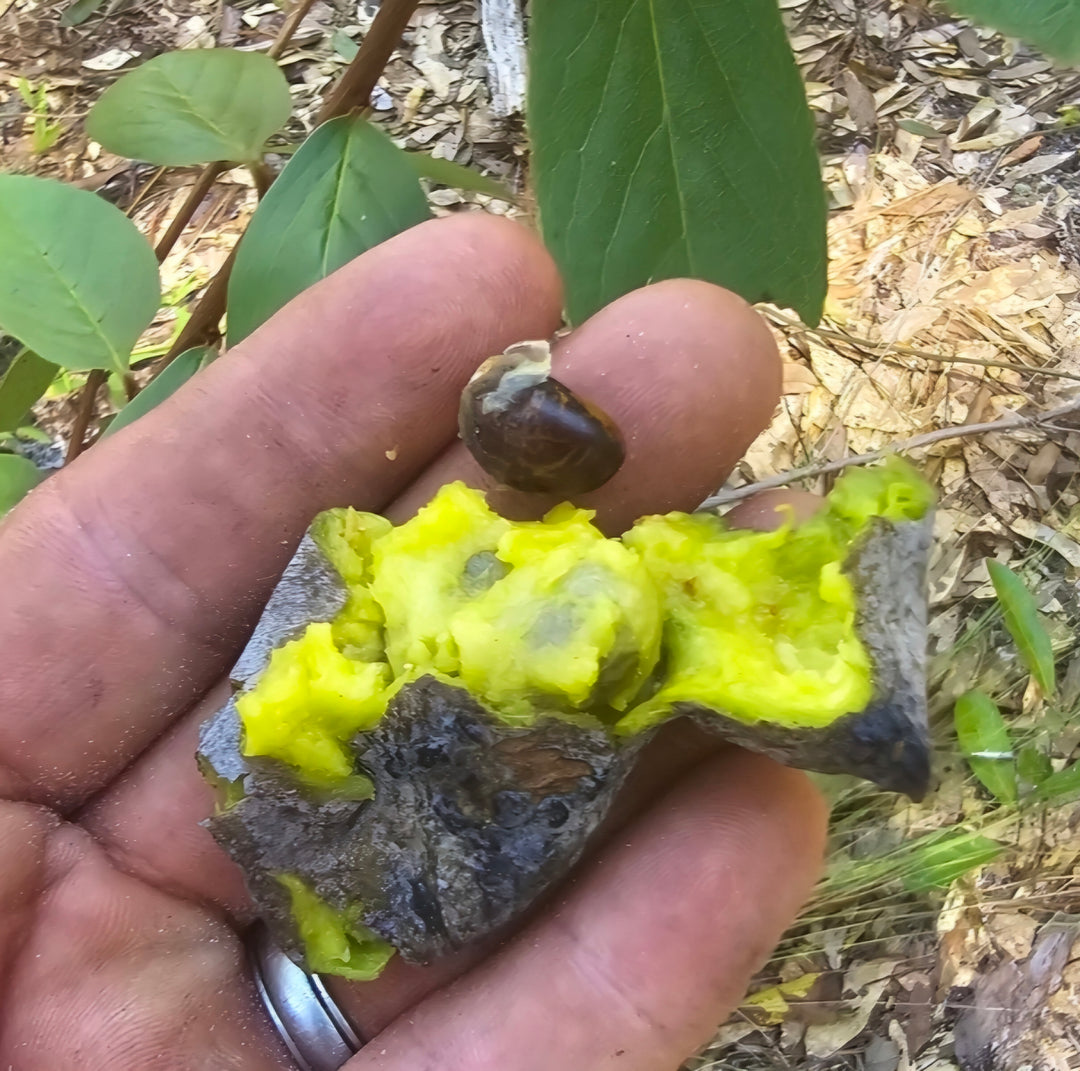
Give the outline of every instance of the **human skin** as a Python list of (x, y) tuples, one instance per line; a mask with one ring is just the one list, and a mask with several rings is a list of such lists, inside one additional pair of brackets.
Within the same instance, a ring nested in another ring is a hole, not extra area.
[[(213, 804), (193, 760), (198, 724), (225, 695), (224, 676), (309, 521), (321, 509), (346, 504), (403, 519), (447, 479), (488, 485), (454, 434), (458, 396), (478, 363), (512, 343), (555, 333), (562, 303), (557, 273), (536, 237), (518, 225), (473, 213), (423, 224), (369, 252), (310, 290), (147, 416), (95, 447), (34, 492), (0, 524), (0, 1063), (19, 1071), (267, 1070), (292, 1067), (257, 1003), (238, 934), (251, 914), (239, 873), (199, 824)], [(369, 1042), (347, 1067), (388, 1071), (668, 1071), (699, 1046), (743, 996), (748, 981), (799, 909), (819, 871), (825, 808), (805, 776), (674, 724), (655, 739), (583, 863), (517, 930), (426, 969), (394, 962), (377, 982), (335, 986)], [(641, 513), (691, 508), (718, 485), (770, 416), (778, 396), (779, 362), (773, 341), (757, 314), (732, 294), (701, 282), (672, 280), (626, 295), (557, 344), (558, 378), (611, 413), (626, 436), (628, 460), (610, 484), (582, 499), (609, 533), (620, 531)], [(749, 526), (768, 526), (773, 507), (758, 503), (743, 511)], [(547, 504), (504, 495), (499, 506), (526, 515)]]

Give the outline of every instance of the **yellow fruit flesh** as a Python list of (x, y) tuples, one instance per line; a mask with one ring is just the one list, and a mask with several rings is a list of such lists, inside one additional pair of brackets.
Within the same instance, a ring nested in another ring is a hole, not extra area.
[(313, 623), (301, 637), (277, 650), (254, 688), (236, 701), (245, 730), (245, 752), (285, 761), (311, 783), (329, 785), (354, 773), (347, 742), (378, 722), (390, 697), (407, 681), (428, 673), (463, 686), (504, 721), (527, 724), (543, 711), (600, 721), (621, 735), (640, 731), (668, 717), (674, 703), (694, 702), (748, 721), (762, 719), (788, 726), (819, 727), (865, 706), (872, 693), (872, 662), (856, 631), (856, 594), (840, 566), (875, 515), (895, 521), (922, 517), (931, 505), (931, 491), (908, 466), (893, 461), (872, 470), (853, 470), (839, 481), (823, 511), (803, 524), (767, 533), (732, 531), (716, 516), (675, 514), (642, 518), (622, 539), (607, 539), (591, 524), (592, 514), (563, 504), (538, 522), (511, 522), (490, 511), (482, 495), (458, 483), (445, 486), (415, 518), (396, 528), (381, 518), (348, 510), (327, 511), (313, 527), (313, 537), (347, 583), (349, 600), (334, 622)]
[(394, 948), (360, 922), (361, 904), (353, 905), (346, 911), (338, 911), (323, 901), (302, 881), (293, 875), (283, 874), (276, 879), (289, 891), (291, 911), (304, 944), (307, 966), (312, 972), (332, 974), (356, 981), (368, 981), (377, 978), (394, 952)]

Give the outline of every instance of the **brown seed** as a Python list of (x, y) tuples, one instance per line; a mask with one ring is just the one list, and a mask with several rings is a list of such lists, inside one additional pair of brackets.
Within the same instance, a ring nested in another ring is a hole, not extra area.
[(554, 494), (567, 497), (592, 491), (608, 481), (620, 467), (626, 454), (622, 438), (612, 419), (597, 407), (575, 395), (568, 387), (551, 377), (551, 354), (546, 342), (524, 342), (483, 363), (463, 391), (459, 412), (459, 432), (464, 442), (483, 469), (503, 486), (526, 492)]

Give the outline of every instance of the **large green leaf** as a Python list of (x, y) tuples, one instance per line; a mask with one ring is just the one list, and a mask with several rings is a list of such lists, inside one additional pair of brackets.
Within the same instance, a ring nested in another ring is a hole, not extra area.
[(209, 361), (213, 359), (214, 351), (206, 347), (196, 347), (185, 351), (180, 354), (115, 416), (102, 436), (106, 437), (140, 418), (173, 394)]
[(316, 130), (297, 151), (259, 205), (241, 241), (230, 280), (227, 309), (228, 343), (234, 346), (298, 294), (366, 250), (428, 218), (430, 213), (417, 173), (409, 158), (375, 127), (359, 117), (345, 116), (329, 121)]
[(43, 475), (32, 462), (20, 456), (0, 453), (0, 517), (12, 509), (29, 491), (41, 481)]
[(42, 396), (48, 388), (56, 374), (57, 366), (41, 358), (31, 351), (25, 350), (16, 356), (0, 380), (0, 432), (14, 430), (20, 426), (30, 409)]
[(1080, 62), (1080, 4), (1075, 0), (949, 0), (949, 5), (955, 11), (973, 20), (1030, 43), (1058, 60), (1072, 64)]
[(652, 280), (690, 275), (724, 285), (751, 301), (768, 299), (797, 310), (808, 324), (819, 320), (826, 288), (825, 199), (814, 141), (814, 125), (775, 0), (546, 0), (535, 7), (530, 32), (529, 124), (533, 147), (532, 167), (544, 237), (564, 276), (570, 320), (577, 322), (620, 295)]
[(26, 176), (0, 175), (0, 327), (44, 359), (67, 369), (110, 368), (125, 372), (132, 346), (157, 311), (160, 295), (157, 263), (152, 250), (133, 223), (111, 204), (94, 194), (56, 181)]
[(112, 153), (160, 165), (183, 166), (220, 160), (249, 162), (259, 157), (266, 139), (286, 122), (292, 106), (287, 81), (275, 61), (265, 55), (226, 49), (195, 49), (161, 54), (119, 78), (98, 100), (87, 117), (86, 132)]

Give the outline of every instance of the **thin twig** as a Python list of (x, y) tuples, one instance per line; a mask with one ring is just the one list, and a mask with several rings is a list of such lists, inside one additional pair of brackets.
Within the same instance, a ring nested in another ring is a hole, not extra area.
[(219, 338), (218, 326), (226, 306), (229, 279), (238, 248), (234, 246), (228, 257), (209, 284), (194, 308), (191, 316), (165, 355), (161, 358), (155, 371), (155, 377), (178, 356), (186, 350), (195, 346), (212, 344)]
[(266, 54), (273, 59), (277, 59), (282, 55), (302, 21), (314, 5), (315, 0), (299, 0), (284, 21)]
[(157, 169), (142, 186), (136, 194), (132, 202), (126, 211), (126, 213), (130, 218), (137, 208), (160, 179), (166, 170), (166, 167), (162, 166)]
[(376, 16), (357, 53), (327, 98), (318, 116), (318, 124), (357, 109), (369, 108), (371, 94), (391, 55), (398, 45), (419, 0), (383, 0)]
[(106, 371), (99, 369), (93, 369), (88, 374), (77, 403), (77, 410), (65, 459), (65, 465), (70, 464), (83, 450), (85, 437), (93, 411), (98, 391), (106, 380)]
[(187, 226), (201, 203), (220, 174), (226, 170), (228, 165), (219, 161), (205, 165), (195, 182), (189, 190), (187, 197), (166, 231), (155, 247), (155, 254), (159, 263), (163, 262), (169, 254), (183, 231)]
[(774, 310), (766, 310), (766, 317), (779, 326), (794, 329), (805, 335), (815, 335), (844, 343), (855, 349), (868, 351), (873, 356), (883, 357), (894, 354), (943, 363), (961, 363), (1034, 374), (1080, 382), (1080, 374), (1039, 366), (937, 353), (922, 350), (897, 343), (876, 342), (827, 328), (810, 328)]
[(707, 510), (737, 502), (765, 490), (783, 487), (790, 483), (833, 473), (849, 467), (868, 464), (898, 453), (903, 453), (945, 441), (992, 433), (1007, 433), (1036, 429), (1044, 429), (1059, 417), (1080, 412), (1080, 397), (1070, 402), (1033, 416), (1011, 416), (994, 421), (937, 429), (874, 451), (833, 461), (804, 466), (739, 488), (721, 492), (705, 500), (698, 509)]

